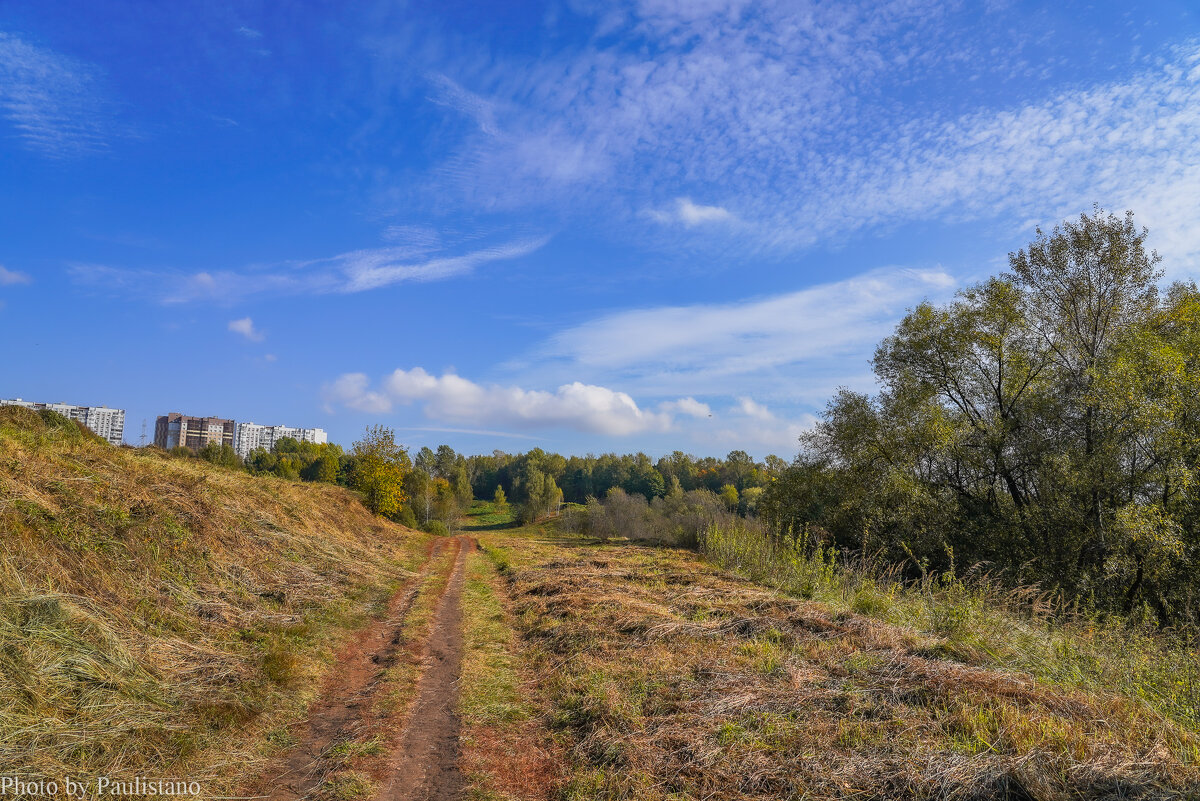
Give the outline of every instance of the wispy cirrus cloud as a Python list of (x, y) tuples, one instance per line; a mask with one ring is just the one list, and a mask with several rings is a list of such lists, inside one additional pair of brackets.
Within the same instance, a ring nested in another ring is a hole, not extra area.
[(496, 104), (480, 95), (469, 91), (445, 75), (433, 73), (427, 76), (435, 91), (430, 99), (435, 103), (449, 107), (473, 119), (481, 132), (490, 136), (498, 136), (503, 135), (498, 125)]
[(13, 34), (0, 31), (0, 112), (28, 147), (54, 157), (67, 157), (104, 149), (114, 130), (111, 113), (104, 100), (96, 67), (33, 44)]
[[(442, 101), (479, 121), (435, 176), (435, 191), (490, 209), (540, 207), (625, 221), (629, 209), (649, 209), (646, 219), (693, 227), (723, 219), (734, 209), (740, 223), (723, 234), (760, 248), (794, 251), (864, 230), (912, 221), (1002, 220), (1016, 230), (1079, 212), (1094, 203), (1135, 209), (1152, 228), (1172, 229), (1165, 253), (1194, 261), (1200, 254), (1200, 206), (1182, 201), (1200, 185), (1200, 51), (1195, 42), (1117, 69), (1087, 70), (1086, 56), (1060, 77), (1039, 53), (1046, 41), (1029, 9), (979, 9), (934, 2), (672, 2), (576, 4), (594, 18), (596, 34), (586, 45), (563, 49), (533, 65), (497, 57), (489, 68), (462, 67)], [(671, 237), (666, 226), (639, 232), (646, 237)], [(974, 84), (947, 76), (986, 78)]]
[(28, 274), (18, 271), (8, 269), (0, 264), (0, 286), (7, 286), (31, 283), (32, 279)]
[[(583, 376), (602, 383), (617, 383), (647, 397), (728, 396), (734, 391), (809, 405), (821, 404), (842, 384), (864, 389), (873, 385), (869, 361), (877, 342), (889, 333), (906, 310), (924, 299), (941, 300), (952, 294), (958, 282), (945, 271), (883, 268), (858, 276), (780, 294), (728, 303), (663, 306), (614, 312), (564, 329), (534, 350), (530, 360), (507, 365), (515, 372), (543, 382), (562, 376)], [(745, 405), (739, 407), (752, 418), (757, 407)]]
[(414, 262), (406, 260), (407, 250), (389, 248), (357, 251), (341, 255), (325, 261), (309, 263), (319, 267), (330, 267), (345, 279), (339, 291), (355, 292), (379, 288), (400, 282), (411, 281), (423, 282), (441, 280), (470, 273), (478, 266), (494, 261), (512, 259), (527, 255), (543, 247), (548, 241), (548, 237), (538, 237), (489, 247), (459, 256), (435, 258)]
[(357, 250), (322, 259), (283, 263), (239, 270), (208, 270), (189, 273), (167, 270), (136, 270), (86, 263), (76, 263), (69, 266), (69, 273), (76, 281), (114, 291), (133, 293), (166, 303), (201, 301), (234, 302), (255, 296), (278, 295), (355, 293), (379, 289), (405, 282), (432, 282), (463, 276), (488, 263), (519, 258), (535, 252), (549, 242), (549, 237), (534, 237), (497, 244), (454, 256), (432, 256), (427, 247), (400, 246)]

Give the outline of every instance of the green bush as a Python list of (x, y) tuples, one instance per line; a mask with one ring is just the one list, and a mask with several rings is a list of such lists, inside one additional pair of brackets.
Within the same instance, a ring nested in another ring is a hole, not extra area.
[(410, 528), (417, 528), (418, 524), (414, 512), (410, 506), (404, 504), (392, 517), (393, 521)]
[(450, 536), (450, 531), (446, 523), (440, 520), (431, 520), (422, 527), (423, 531), (436, 536)]

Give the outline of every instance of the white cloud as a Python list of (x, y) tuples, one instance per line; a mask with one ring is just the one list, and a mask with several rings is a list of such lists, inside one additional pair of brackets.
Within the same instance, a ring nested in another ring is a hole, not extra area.
[(529, 440), (536, 440), (540, 437), (530, 435), (486, 429), (477, 429), (439, 426), (408, 426), (398, 428), (398, 430), (407, 431), (466, 434), (487, 437), (499, 437)]
[(78, 263), (70, 265), (70, 274), (78, 282), (140, 294), (153, 286), (154, 298), (168, 304), (207, 300), (227, 303), (258, 295), (279, 295), (353, 293), (378, 289), (402, 282), (429, 282), (467, 275), (480, 266), (495, 261), (514, 259), (533, 253), (549, 241), (549, 237), (535, 237), (481, 248), (461, 255), (429, 258), (429, 245), (412, 245), (358, 250), (323, 259), (276, 264), (252, 269), (203, 271), (194, 273), (160, 272), (116, 268), (105, 265)]
[(667, 430), (672, 426), (672, 416), (665, 411), (653, 412), (642, 408), (626, 393), (577, 381), (561, 385), (553, 392), (492, 384), (479, 384), (451, 373), (435, 376), (420, 368), (398, 369), (384, 379), (377, 388), (373, 388), (365, 375), (358, 373), (342, 375), (323, 389), (328, 406), (339, 405), (365, 412), (386, 413), (396, 405), (420, 404), (426, 417), (434, 420), (469, 423), (476, 426), (499, 425), (530, 429), (565, 429), (616, 436)]
[(559, 375), (581, 375), (605, 383), (617, 382), (645, 396), (727, 396), (747, 393), (813, 405), (822, 403), (842, 384), (866, 389), (873, 384), (869, 362), (876, 344), (890, 333), (904, 312), (924, 299), (939, 300), (949, 297), (957, 284), (953, 277), (942, 271), (885, 268), (847, 279), (782, 294), (730, 303), (669, 306), (623, 311), (588, 321), (558, 333), (537, 349), (528, 365), (512, 365), (543, 382)]
[(674, 401), (663, 402), (659, 406), (660, 411), (667, 413), (677, 413), (699, 419), (708, 417), (712, 417), (712, 411), (710, 406), (691, 397), (687, 397)]
[(389, 248), (358, 251), (340, 255), (324, 262), (313, 262), (319, 265), (329, 265), (344, 277), (338, 292), (355, 292), (379, 288), (400, 282), (411, 281), (420, 282), (442, 280), (471, 272), (475, 267), (493, 261), (517, 258), (531, 253), (543, 247), (549, 238), (539, 237), (486, 248), (460, 256), (439, 258), (406, 263), (407, 252), (403, 249)]
[(749, 449), (761, 448), (789, 457), (799, 451), (799, 438), (817, 422), (816, 416), (810, 413), (801, 413), (798, 419), (782, 419), (765, 406), (748, 397), (737, 398), (737, 403), (711, 432), (698, 432), (700, 440), (716, 445)]
[(49, 156), (64, 157), (103, 149), (112, 129), (94, 68), (50, 50), (33, 45), (12, 34), (0, 32), (0, 115), (7, 119), (28, 146)]
[[(453, 104), (479, 121), (480, 130), (466, 136), (435, 178), (430, 191), (485, 209), (539, 207), (622, 222), (631, 208), (648, 208), (645, 218), (692, 227), (737, 220), (719, 231), (745, 245), (787, 252), (863, 230), (915, 220), (1000, 220), (1025, 235), (1031, 222), (1051, 222), (1099, 203), (1116, 209), (1133, 208), (1152, 229), (1172, 229), (1162, 248), (1168, 257), (1195, 263), (1200, 256), (1200, 206), (1191, 201), (1200, 187), (1200, 50), (1194, 43), (1163, 54), (1157, 62), (1091, 54), (1081, 41), (1074, 59), (1047, 59), (1046, 40), (1033, 32), (1053, 24), (1038, 11), (993, 9), (981, 24), (979, 9), (927, 0), (829, 3), (789, 2), (653, 2), (577, 5), (595, 17), (596, 35), (586, 47), (562, 49), (535, 64), (460, 62), (454, 92), (469, 99)], [(687, 198), (721, 197), (721, 205), (704, 207)], [(1088, 59), (1103, 59), (1104, 70), (1087, 70)], [(670, 237), (661, 226), (641, 234)]]
[(697, 205), (688, 198), (681, 197), (676, 199), (675, 208), (667, 211), (657, 210), (650, 210), (649, 215), (658, 222), (667, 223), (681, 223), (689, 228), (708, 223), (728, 222), (736, 218), (724, 207), (705, 205)]
[(333, 414), (339, 407), (374, 415), (391, 414), (399, 407), (418, 405), (425, 418), (441, 423), (466, 424), (472, 428), (442, 425), (402, 427), (402, 430), (429, 431), (529, 438), (529, 434), (519, 434), (479, 426), (500, 426), (539, 433), (563, 429), (606, 436), (669, 434), (676, 441), (682, 440), (717, 449), (746, 448), (789, 455), (795, 453), (799, 436), (817, 420), (813, 414), (801, 413), (796, 418), (782, 417), (750, 397), (739, 397), (734, 405), (719, 413), (692, 396), (658, 403), (655, 412), (637, 404), (628, 394), (605, 387), (576, 381), (559, 386), (555, 391), (528, 390), (517, 386), (478, 383), (451, 373), (435, 375), (421, 368), (397, 369), (374, 385), (364, 373), (346, 373), (322, 388), (325, 410)]
[(775, 421), (775, 416), (765, 406), (756, 402), (752, 399), (748, 397), (742, 397), (738, 399), (737, 412), (748, 417), (763, 421)]
[(28, 274), (17, 271), (9, 270), (0, 265), (0, 286), (5, 286), (30, 283), (32, 279)]
[(263, 34), (258, 30), (245, 26), (241, 26), (234, 31), (236, 33), (248, 39), (261, 39)]
[(250, 316), (238, 319), (228, 322), (228, 330), (241, 335), (253, 342), (262, 342), (265, 338), (265, 334), (261, 331), (256, 329)]
[(338, 405), (362, 412), (374, 414), (381, 414), (391, 411), (392, 401), (382, 393), (370, 389), (370, 379), (363, 373), (347, 373), (322, 388), (325, 401), (324, 407), (327, 412), (333, 413)]
[(479, 127), (480, 131), (493, 137), (501, 134), (497, 124), (495, 103), (475, 93), (468, 91), (447, 76), (435, 73), (428, 77), (435, 90), (433, 102), (452, 108), (473, 119)]

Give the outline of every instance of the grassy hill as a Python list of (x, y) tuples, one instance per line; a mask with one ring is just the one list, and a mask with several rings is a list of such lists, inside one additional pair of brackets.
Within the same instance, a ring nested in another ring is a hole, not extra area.
[(10, 407), (0, 409), (0, 742), (0, 766), (28, 777), (183, 776), (203, 783), (207, 794), (232, 788), (287, 737), (284, 724), (301, 714), (341, 639), (384, 610), (386, 600), (424, 553), (426, 536), (372, 517), (352, 494), (338, 487), (256, 477), (154, 452), (111, 447), (65, 419)]

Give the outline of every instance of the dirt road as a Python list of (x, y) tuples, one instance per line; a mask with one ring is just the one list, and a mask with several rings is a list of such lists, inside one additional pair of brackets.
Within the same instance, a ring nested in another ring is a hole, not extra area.
[(468, 537), (459, 537), (459, 547), (452, 574), (437, 609), (431, 636), (427, 644), (416, 698), (399, 747), (395, 753), (392, 774), (379, 797), (381, 801), (450, 801), (461, 797), (465, 782), (458, 766), (459, 742), (459, 722), (455, 709), (463, 646), (462, 615), (461, 603), (466, 555), (475, 545)]
[[(384, 754), (374, 770), (375, 801), (451, 801), (462, 796), (464, 781), (457, 764), (459, 726), (455, 709), (463, 643), (461, 602), (466, 554), (476, 546), (470, 537), (463, 536), (434, 540), (417, 574), (391, 600), (386, 617), (366, 628), (340, 654), (318, 699), (310, 707), (308, 718), (295, 728), (296, 744), (271, 762), (245, 794), (270, 801), (295, 801), (320, 795), (340, 766), (339, 747), (371, 739), (384, 743)], [(416, 659), (419, 671), (414, 697), (398, 730), (395, 726), (395, 712), (381, 702), (389, 668), (405, 657)], [(411, 641), (408, 618), (423, 587), (445, 578), (440, 597), (435, 602), (432, 624), (424, 641)]]

